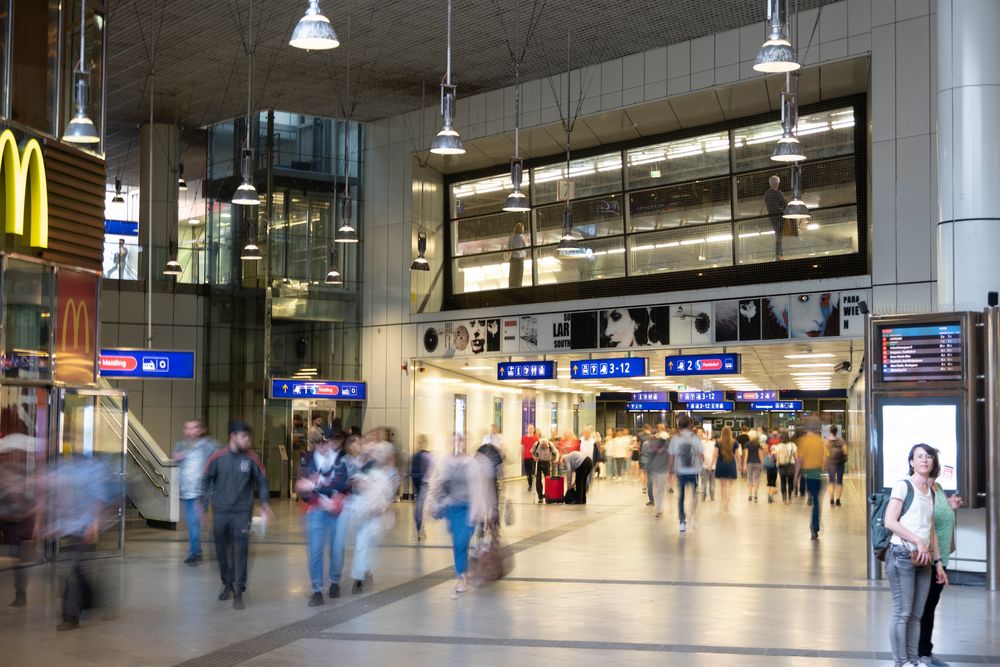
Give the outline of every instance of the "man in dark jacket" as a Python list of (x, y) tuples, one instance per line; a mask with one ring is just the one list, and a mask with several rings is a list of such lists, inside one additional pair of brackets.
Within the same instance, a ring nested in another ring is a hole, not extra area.
[(784, 226), (783, 212), (788, 203), (780, 189), (780, 179), (776, 174), (769, 177), (769, 188), (764, 195), (764, 203), (774, 231), (775, 237), (775, 260), (783, 260), (783, 252), (782, 245)]
[(229, 445), (214, 452), (207, 462), (205, 473), (206, 500), (212, 504), (214, 512), (214, 539), (223, 587), (218, 599), (226, 600), (233, 596), (233, 609), (244, 609), (243, 593), (246, 587), (248, 551), (255, 487), (260, 500), (263, 517), (267, 522), (273, 517), (269, 505), (269, 489), (265, 470), (259, 458), (250, 448), (251, 427), (243, 421), (232, 421), (229, 426)]

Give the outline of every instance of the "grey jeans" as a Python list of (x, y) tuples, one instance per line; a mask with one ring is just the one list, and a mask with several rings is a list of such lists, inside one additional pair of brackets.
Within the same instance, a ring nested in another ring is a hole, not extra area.
[(886, 556), (885, 572), (889, 582), (893, 603), (893, 616), (890, 625), (890, 640), (892, 653), (897, 666), (910, 662), (919, 663), (918, 646), (921, 618), (930, 586), (932, 571), (930, 566), (917, 567), (912, 564), (909, 551), (906, 547), (892, 544)]

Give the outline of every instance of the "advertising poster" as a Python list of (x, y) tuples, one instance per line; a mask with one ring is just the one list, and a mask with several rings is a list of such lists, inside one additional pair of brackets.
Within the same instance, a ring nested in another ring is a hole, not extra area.
[(756, 341), (761, 340), (761, 299), (753, 298), (755, 299), (744, 299), (739, 301), (738, 313), (739, 317), (739, 341)]
[(788, 317), (790, 338), (806, 338), (836, 336), (840, 336), (840, 320), (839, 293), (831, 292), (792, 295), (788, 302)]
[(779, 296), (762, 299), (762, 340), (780, 340), (788, 338), (788, 296)]
[(597, 348), (597, 313), (593, 311), (521, 316), (519, 331), (520, 351), (587, 349)]
[(424, 328), (418, 348), (422, 354), (437, 357), (448, 357), (480, 355), (487, 352), (501, 352), (500, 318), (490, 319), (468, 320), (430, 325)]
[(651, 307), (621, 308), (600, 311), (600, 329), (599, 344), (601, 348), (630, 348), (669, 345), (670, 341), (669, 337), (670, 325), (669, 307), (665, 306)]
[(862, 314), (860, 305), (867, 295), (865, 291), (850, 291), (840, 293), (841, 301), (840, 305), (841, 311), (841, 318), (840, 335), (847, 336), (862, 336), (864, 332), (864, 314)]
[(714, 338), (713, 304), (709, 302), (688, 304), (680, 304), (669, 306), (670, 317), (669, 321), (670, 343), (674, 345), (711, 344)]
[(501, 325), (502, 334), (501, 337), (501, 351), (512, 353), (519, 351), (520, 348), (518, 339), (519, 331), (519, 318), (515, 316), (502, 318)]
[(56, 311), (55, 348), (56, 354), (55, 377), (57, 381), (73, 384), (92, 384), (96, 381), (97, 310), (98, 276), (65, 269), (60, 269), (56, 275)]
[(735, 300), (715, 302), (715, 340), (718, 342), (733, 342), (739, 340), (739, 323), (738, 319), (739, 307), (739, 301)]

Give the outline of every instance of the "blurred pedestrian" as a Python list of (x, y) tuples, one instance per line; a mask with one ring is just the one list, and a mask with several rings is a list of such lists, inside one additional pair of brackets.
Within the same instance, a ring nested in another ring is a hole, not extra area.
[(538, 502), (540, 503), (544, 502), (544, 486), (545, 478), (549, 476), (552, 472), (553, 462), (558, 461), (558, 451), (548, 438), (541, 438), (534, 446), (532, 450), (532, 454), (536, 467), (536, 490)]
[(797, 472), (804, 478), (809, 499), (809, 503), (812, 507), (810, 526), (811, 540), (818, 540), (820, 525), (820, 508), (819, 497), (821, 478), (826, 456), (826, 445), (820, 435), (820, 424), (818, 419), (811, 417), (805, 420), (805, 433), (798, 439), (797, 446), (799, 457), (797, 463), (798, 467)]
[(207, 437), (205, 428), (201, 420), (193, 419), (185, 422), (183, 429), (184, 439), (175, 444), (173, 452), (173, 460), (178, 463), (180, 487), (179, 496), (187, 526), (189, 542), (188, 554), (184, 562), (194, 567), (202, 559), (201, 536), (201, 526), (205, 511), (204, 482), (204, 473), (207, 462), (212, 453), (219, 447), (215, 441)]
[(353, 496), (352, 511), (356, 522), (355, 545), (351, 568), (351, 576), (353, 580), (352, 594), (361, 593), (374, 586), (373, 574), (375, 553), (385, 526), (385, 517), (395, 497), (399, 478), (394, 467), (394, 451), (392, 446), (384, 437), (385, 429), (377, 429), (368, 435), (362, 445), (361, 468), (350, 478)]
[(693, 519), (696, 510), (698, 501), (697, 492), (698, 479), (701, 474), (703, 463), (703, 455), (701, 442), (690, 429), (691, 424), (690, 419), (687, 415), (682, 414), (677, 419), (678, 434), (671, 439), (670, 446), (671, 461), (677, 478), (679, 492), (678, 497), (679, 531), (684, 533), (687, 528), (687, 515), (685, 509), (685, 503), (687, 486), (691, 486), (691, 508), (690, 513)]
[(269, 503), (269, 493), (266, 472), (258, 456), (250, 448), (251, 427), (246, 422), (235, 420), (229, 423), (229, 441), (226, 447), (216, 450), (209, 458), (205, 471), (206, 496), (214, 511), (214, 538), (222, 585), (218, 600), (233, 599), (233, 609), (245, 609), (243, 594), (247, 586), (249, 535), (253, 516), (254, 490), (257, 492), (265, 525), (273, 518)]
[(533, 478), (535, 467), (533, 458), (531, 453), (534, 445), (538, 442), (539, 438), (535, 432), (535, 428), (533, 424), (528, 424), (525, 435), (521, 437), (522, 457), (522, 473), (526, 478), (529, 493), (533, 485)]
[(433, 456), (429, 450), (429, 442), (426, 435), (419, 434), (416, 443), (417, 451), (411, 459), (411, 479), (414, 491), (414, 519), (418, 542), (427, 537), (423, 528), (424, 516), (428, 487), (430, 481), (433, 465)]
[(566, 468), (568, 477), (567, 483), (571, 491), (567, 493), (566, 504), (586, 504), (586, 496), (588, 479), (593, 465), (592, 460), (580, 451), (571, 451), (561, 455), (561, 460)]
[(706, 435), (704, 429), (698, 428), (697, 434), (702, 444), (703, 458), (701, 501), (709, 500), (714, 501), (716, 484), (715, 477), (715, 470), (717, 458), (717, 449), (714, 440)]
[[(37, 439), (22, 433), (8, 433), (0, 436), (0, 556), (13, 558), (17, 562), (10, 568), (13, 579), (15, 595), (8, 608), (15, 609), (27, 606), (27, 572), (32, 560), (32, 547), (37, 516), (37, 497), (34, 492), (34, 461)], [(6, 423), (11, 421), (6, 413), (1, 416)]]

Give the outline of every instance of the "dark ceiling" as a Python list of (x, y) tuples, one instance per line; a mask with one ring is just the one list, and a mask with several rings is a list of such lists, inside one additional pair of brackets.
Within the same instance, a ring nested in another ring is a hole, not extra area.
[[(197, 128), (246, 112), (247, 61), (244, 47), (250, 18), (250, 0), (117, 0), (108, 14), (106, 151), (111, 175), (121, 169), (127, 183), (137, 181), (138, 125), (148, 121), (150, 86), (154, 89), (156, 120), (177, 123), (182, 127), (182, 156), (188, 178), (198, 178), (204, 170), (204, 133)], [(447, 0), (324, 0), (320, 5), (339, 35), (342, 46), (329, 52), (305, 52), (288, 46), (289, 35), (308, 4), (305, 0), (253, 0), (253, 39), (256, 53), (254, 106), (372, 121), (421, 107), (421, 84), (425, 81), (431, 101), (444, 71)], [(519, 0), (521, 42), (530, 25), (535, 26), (521, 67), (525, 80), (567, 69), (567, 40), (571, 69), (765, 20), (765, 0)], [(460, 96), (500, 88), (513, 82), (513, 66), (506, 42), (514, 40), (515, 1), (455, 0), (453, 7), (453, 74)], [(834, 0), (796, 0), (802, 11)]]

